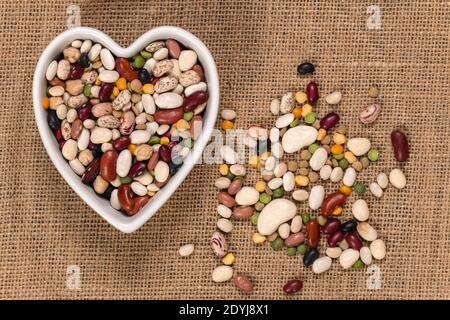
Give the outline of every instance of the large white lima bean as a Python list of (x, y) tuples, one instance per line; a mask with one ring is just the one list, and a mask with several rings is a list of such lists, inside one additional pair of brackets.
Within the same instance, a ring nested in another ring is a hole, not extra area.
[(347, 146), (350, 151), (356, 156), (361, 156), (367, 153), (371, 147), (371, 143), (369, 139), (365, 138), (352, 138), (347, 141)]
[(257, 226), (258, 232), (262, 235), (267, 236), (273, 234), (278, 228), (281, 224), (290, 220), (296, 215), (297, 208), (295, 204), (289, 200), (283, 199), (275, 199), (265, 206), (261, 212), (258, 218)]
[(282, 138), (282, 144), (283, 150), (287, 153), (293, 153), (298, 151), (302, 148), (308, 146), (316, 141), (317, 136), (318, 132), (314, 127), (304, 125), (300, 125), (286, 131)]

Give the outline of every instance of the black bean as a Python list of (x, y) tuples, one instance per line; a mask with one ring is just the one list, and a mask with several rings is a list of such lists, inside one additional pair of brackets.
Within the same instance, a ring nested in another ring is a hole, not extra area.
[(318, 250), (313, 248), (314, 249), (312, 249), (305, 253), (303, 260), (304, 265), (307, 266), (307, 267), (312, 265), (315, 260), (319, 257), (319, 253)]
[(98, 144), (94, 146), (91, 151), (92, 151), (92, 153), (94, 157), (95, 158), (100, 157), (102, 154), (101, 146), (102, 145)]
[(80, 56), (79, 61), (82, 67), (84, 68), (88, 68), (90, 65), (90, 60), (87, 53), (82, 53)]
[(183, 163), (183, 160), (179, 157), (175, 157), (169, 164), (169, 171), (171, 176), (173, 175), (179, 170)]
[(112, 191), (115, 190), (115, 187), (110, 184), (106, 190), (102, 195), (101, 193), (101, 197), (102, 197), (108, 200), (110, 199)]
[(313, 73), (315, 71), (315, 67), (312, 63), (307, 62), (300, 64), (297, 68), (297, 72), (302, 75)]
[(48, 110), (47, 117), (47, 121), (50, 128), (55, 131), (56, 130), (59, 128), (60, 128), (60, 121), (57, 116), (55, 110)]
[(138, 71), (138, 77), (142, 84), (149, 83), (151, 76), (147, 69), (143, 68)]
[(340, 226), (340, 230), (344, 233), (346, 233), (353, 232), (356, 228), (357, 225), (356, 221), (352, 220), (350, 220), (344, 223)]

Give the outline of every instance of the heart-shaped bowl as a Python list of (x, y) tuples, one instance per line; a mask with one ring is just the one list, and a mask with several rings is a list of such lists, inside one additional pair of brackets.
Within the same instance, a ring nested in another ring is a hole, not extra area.
[[(205, 45), (197, 37), (183, 29), (171, 26), (163, 26), (152, 29), (141, 36), (132, 44), (126, 48), (121, 47), (107, 35), (100, 31), (92, 28), (84, 27), (73, 28), (58, 35), (46, 48), (41, 55), (35, 70), (33, 82), (33, 100), (36, 122), (42, 141), (49, 156), (56, 168), (71, 187), (88, 205), (113, 226), (122, 232), (129, 233), (133, 232), (139, 228), (157, 212), (160, 208), (170, 197), (189, 173), (200, 158), (215, 126), (219, 105), (219, 83), (216, 65), (211, 54)], [(81, 178), (73, 172), (68, 163), (63, 157), (57, 141), (47, 123), (47, 113), (42, 104), (42, 99), (45, 95), (47, 84), (45, 75), (48, 64), (76, 39), (89, 39), (107, 48), (118, 57), (130, 58), (150, 43), (157, 40), (174, 39), (197, 53), (199, 60), (203, 67), (208, 87), (209, 98), (203, 117), (203, 127), (201, 135), (180, 169), (160, 191), (135, 215), (130, 217), (123, 214), (111, 207), (109, 201), (98, 196), (92, 188), (82, 183)]]

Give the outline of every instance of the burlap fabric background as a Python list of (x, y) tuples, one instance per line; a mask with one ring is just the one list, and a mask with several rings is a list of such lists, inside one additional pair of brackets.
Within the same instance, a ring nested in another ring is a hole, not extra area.
[[(360, 134), (369, 137), (381, 152), (381, 160), (360, 178), (369, 184), (380, 170), (388, 170), (396, 166), (390, 147), (389, 133), (395, 127), (404, 127), (410, 138), (411, 158), (403, 168), (408, 177), (408, 187), (400, 192), (391, 187), (380, 201), (366, 194), (373, 215), (371, 221), (387, 244), (388, 258), (377, 264), (381, 270), (382, 286), (377, 290), (368, 290), (366, 270), (344, 271), (335, 263), (328, 274), (316, 276), (302, 267), (299, 260), (271, 250), (268, 246), (257, 247), (249, 240), (254, 229), (246, 222), (237, 222), (229, 241), (237, 257), (235, 268), (252, 277), (257, 288), (251, 298), (285, 298), (280, 288), (288, 278), (299, 276), (305, 281), (304, 289), (292, 299), (365, 299), (450, 298), (449, 232), (450, 226), (449, 95), (449, 38), (450, 5), (445, 1), (228, 1), (139, 1), (127, 4), (122, 1), (75, 1), (81, 7), (81, 24), (101, 29), (125, 47), (144, 31), (159, 25), (178, 25), (198, 35), (210, 49), (217, 63), (221, 84), (221, 108), (232, 108), (238, 112), (237, 127), (244, 128), (251, 123), (273, 124), (274, 118), (267, 109), (271, 99), (287, 91), (304, 87), (309, 78), (300, 78), (296, 73), (296, 64), (306, 59), (317, 63), (316, 79), (323, 94), (339, 88), (345, 96), (337, 109), (353, 137)], [(55, 170), (44, 149), (35, 125), (31, 95), (31, 84), (35, 64), (40, 54), (51, 39), (66, 28), (68, 2), (59, 0), (18, 2), (2, 0), (0, 5), (1, 43), (0, 183), (0, 298), (75, 298), (246, 299), (231, 283), (213, 284), (209, 276), (218, 262), (209, 249), (209, 237), (216, 226), (214, 179), (218, 174), (216, 166), (198, 165), (162, 210), (141, 229), (132, 235), (122, 234), (112, 228), (79, 199)], [(366, 90), (372, 83), (381, 87), (382, 114), (374, 125), (363, 126), (357, 121), (360, 112), (370, 101)], [(378, 4), (382, 15), (382, 31), (367, 29), (367, 6)], [(66, 289), (68, 265), (78, 265), (81, 270), (81, 290)], [(177, 253), (178, 246), (189, 242), (196, 243), (196, 253), (188, 259), (181, 259)], [(321, 116), (331, 109), (321, 102), (317, 109)]]

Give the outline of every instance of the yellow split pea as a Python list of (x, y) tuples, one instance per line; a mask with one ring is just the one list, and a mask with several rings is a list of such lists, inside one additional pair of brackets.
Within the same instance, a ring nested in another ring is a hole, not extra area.
[(227, 254), (222, 260), (222, 261), (224, 265), (228, 265), (228, 266), (232, 265), (235, 261), (236, 260), (234, 255), (231, 252)]
[(262, 235), (257, 232), (253, 234), (252, 239), (253, 240), (255, 244), (261, 244), (265, 242), (266, 238), (266, 237)]
[(306, 176), (299, 175), (295, 177), (295, 183), (299, 186), (307, 186), (309, 183), (309, 178)]
[(300, 92), (296, 92), (294, 97), (297, 102), (297, 103), (302, 104), (303, 104), (307, 101), (307, 97), (306, 93), (299, 91)]
[(256, 181), (255, 188), (258, 192), (264, 192), (264, 190), (265, 192), (266, 182), (261, 180), (257, 182)]
[(224, 176), (226, 176), (228, 174), (229, 170), (228, 165), (226, 164), (222, 164), (221, 166), (220, 164), (219, 170), (220, 174)]
[(308, 104), (305, 104), (302, 109), (302, 117), (306, 117), (306, 115), (310, 113), (311, 111), (312, 113), (312, 106)]
[(318, 141), (322, 141), (325, 137), (327, 133), (327, 131), (325, 129), (321, 128), (318, 130), (318, 134), (317, 139)]

